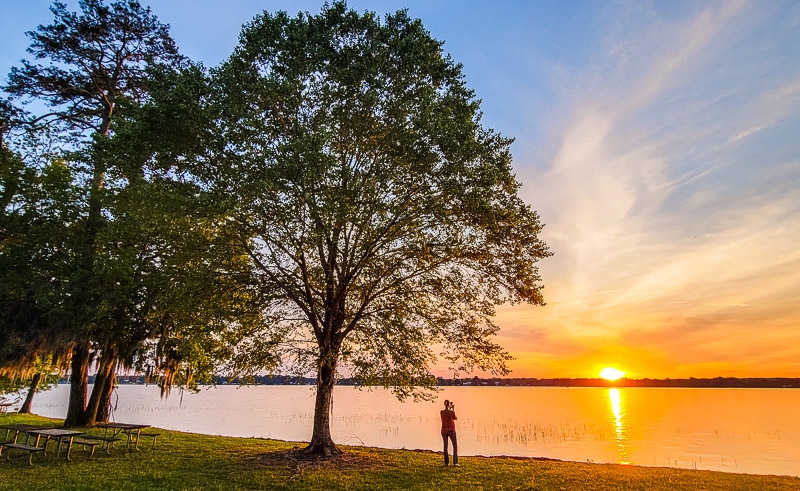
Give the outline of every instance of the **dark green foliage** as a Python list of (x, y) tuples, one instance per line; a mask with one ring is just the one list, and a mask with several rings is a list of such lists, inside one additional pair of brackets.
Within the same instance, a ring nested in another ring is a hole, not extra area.
[[(128, 108), (126, 116), (114, 122), (115, 137), (98, 146), (111, 160), (109, 177), (127, 183), (116, 195), (114, 209), (115, 223), (142, 246), (134, 249), (148, 256), (134, 262), (150, 268), (140, 276), (147, 281), (139, 282), (144, 291), (126, 293), (123, 298), (141, 299), (136, 305), (141, 309), (130, 317), (149, 329), (149, 341), (130, 354), (130, 362), (139, 369), (159, 372), (165, 389), (173, 382), (193, 387), (197, 381), (211, 380), (213, 374), (222, 371), (234, 376), (274, 366), (277, 360), (269, 345), (278, 339), (256, 346), (249, 346), (247, 338), (260, 338), (270, 316), (262, 310), (261, 294), (250, 283), (251, 264), (247, 255), (230, 242), (235, 236), (230, 230), (233, 225), (219, 207), (214, 206), (206, 190), (192, 178), (188, 164), (180, 155), (206, 152), (207, 109), (198, 103), (209, 90), (202, 68), (187, 64), (178, 71), (154, 66), (150, 88), (150, 100), (144, 105)], [(124, 262), (115, 256), (107, 262), (111, 266)]]
[(73, 227), (78, 217), (82, 194), (74, 185), (72, 172), (61, 160), (53, 160), (40, 167), (25, 163), (19, 155), (5, 149), (0, 149), (0, 191), (3, 206), (0, 212), (0, 337), (0, 365), (7, 368), (19, 367), (24, 369), (34, 361), (41, 351), (64, 355), (66, 350), (61, 344), (70, 340), (65, 334), (74, 315), (69, 300), (78, 288), (74, 281), (76, 235), (81, 233)]
[(219, 124), (227, 148), (207, 164), (215, 177), (209, 185), (234, 197), (236, 218), (243, 236), (258, 238), (249, 249), (257, 264), (260, 283), (275, 290), (305, 319), (320, 343), (329, 335), (334, 344), (352, 332), (358, 349), (348, 350), (361, 373), (381, 366), (379, 375), (390, 375), (393, 367), (403, 367), (395, 375), (407, 374), (409, 368), (425, 369), (430, 341), (442, 341), (462, 368), (502, 369), (502, 355), (485, 340), (495, 329), (488, 320), (494, 304), (509, 299), (542, 304), (535, 261), (549, 253), (537, 237), (540, 227), (537, 216), (516, 194), (518, 186), (510, 170), (509, 141), (480, 126), (477, 100), (465, 86), (461, 72), (419, 22), (400, 12), (381, 22), (372, 14), (360, 15), (337, 2), (317, 16), (262, 15), (245, 28), (239, 49), (217, 75), (223, 94)]
[(15, 393), (27, 386), (27, 380), (17, 377), (12, 377), (4, 375), (0, 375), (0, 395), (4, 394)]

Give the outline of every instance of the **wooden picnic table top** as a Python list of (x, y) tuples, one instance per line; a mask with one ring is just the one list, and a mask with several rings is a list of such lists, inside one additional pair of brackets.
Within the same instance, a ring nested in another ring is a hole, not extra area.
[(97, 427), (102, 428), (112, 428), (116, 429), (129, 430), (147, 428), (151, 425), (143, 424), (117, 423), (111, 423), (101, 423), (96, 425)]
[(54, 437), (58, 438), (61, 437), (77, 436), (85, 433), (86, 432), (55, 428), (39, 428), (35, 429), (22, 430), (28, 433), (36, 434)]

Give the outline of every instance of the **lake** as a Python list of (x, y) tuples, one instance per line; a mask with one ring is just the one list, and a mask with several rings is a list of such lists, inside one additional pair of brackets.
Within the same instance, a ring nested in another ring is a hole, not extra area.
[[(774, 389), (619, 388), (505, 387), (445, 387), (436, 402), (399, 402), (388, 390), (335, 387), (332, 430), (334, 440), (340, 444), (396, 448), (441, 450), (439, 411), (445, 398), (455, 401), (460, 455), (505, 455), (546, 457), (555, 459), (703, 469), (744, 473), (800, 475), (800, 390)], [(313, 386), (221, 386), (204, 388), (198, 393), (174, 391), (168, 399), (160, 399), (158, 387), (121, 384), (111, 402), (117, 403), (112, 417), (117, 422), (144, 423), (173, 430), (241, 437), (260, 437), (292, 441), (308, 441), (311, 435), (314, 397)], [(69, 387), (63, 385), (35, 397), (31, 411), (44, 416), (64, 418)]]

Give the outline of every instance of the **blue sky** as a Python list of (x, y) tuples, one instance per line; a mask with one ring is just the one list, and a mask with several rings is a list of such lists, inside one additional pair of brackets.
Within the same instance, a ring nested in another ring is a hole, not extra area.
[[(349, 1), (352, 8), (386, 13), (406, 6), (464, 67), (467, 83), (483, 101), (484, 124), (516, 139), (512, 149), (523, 198), (539, 211), (547, 226), (543, 236), (557, 255), (541, 262), (547, 307), (506, 306), (499, 310), (500, 340), (517, 358), (512, 364), (517, 376), (594, 376), (602, 366), (618, 366), (634, 377), (729, 376), (800, 376), (800, 2), (692, 1), (571, 2)], [(157, 0), (150, 3), (185, 55), (213, 67), (234, 48), (241, 25), (263, 9), (318, 12), (322, 2), (263, 1)], [(50, 21), (49, 2), (0, 0), (0, 72), (4, 73), (23, 56), (28, 43), (23, 32)]]

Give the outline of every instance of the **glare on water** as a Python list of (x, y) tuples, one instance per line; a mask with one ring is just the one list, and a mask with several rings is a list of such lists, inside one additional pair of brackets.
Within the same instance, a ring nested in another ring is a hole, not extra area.
[(616, 388), (609, 388), (608, 392), (611, 408), (615, 421), (615, 430), (618, 453), (618, 463), (623, 464), (632, 464), (628, 457), (628, 450), (626, 430), (624, 424), (622, 408), (622, 396), (620, 390)]

